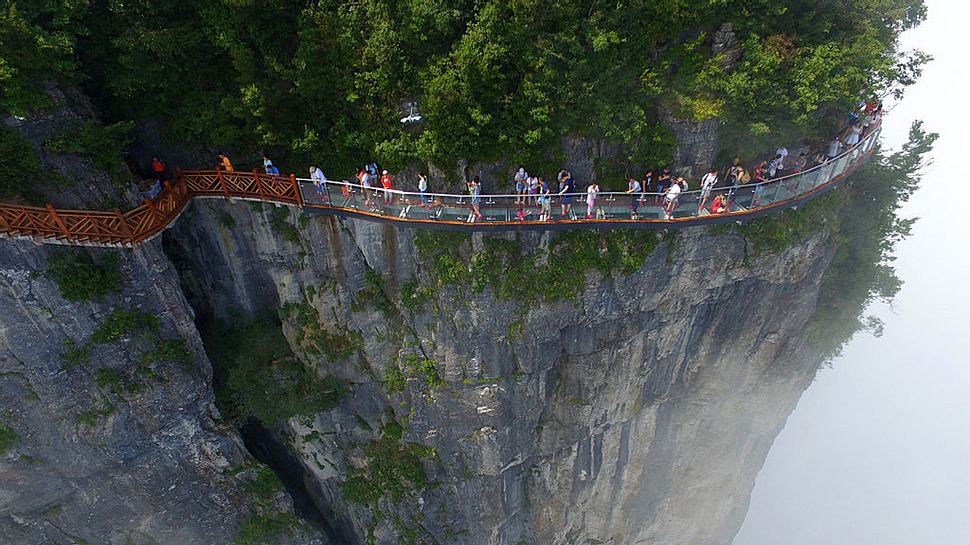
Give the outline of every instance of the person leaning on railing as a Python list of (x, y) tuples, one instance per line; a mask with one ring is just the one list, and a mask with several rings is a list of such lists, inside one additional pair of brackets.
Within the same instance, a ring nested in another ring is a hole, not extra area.
[(327, 199), (324, 191), (324, 187), (328, 180), (322, 171), (316, 166), (311, 166), (309, 169), (310, 178), (315, 188), (319, 201), (325, 202)]
[(225, 154), (221, 153), (218, 155), (220, 162), (220, 166), (227, 172), (234, 172), (234, 168), (229, 158)]

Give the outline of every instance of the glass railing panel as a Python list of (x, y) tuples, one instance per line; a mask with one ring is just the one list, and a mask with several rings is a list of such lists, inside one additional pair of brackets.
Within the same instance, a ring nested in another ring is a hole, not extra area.
[(774, 203), (778, 201), (777, 197), (780, 186), (783, 182), (783, 180), (775, 180), (756, 188), (756, 194), (759, 190), (761, 194), (757, 200), (759, 206), (766, 206)]
[[(671, 211), (670, 218), (677, 218), (696, 217), (700, 203), (700, 193), (693, 191), (679, 194), (676, 198), (676, 203)], [(665, 206), (670, 209), (669, 203), (670, 201), (665, 195)]]
[(775, 202), (787, 200), (797, 195), (797, 188), (800, 181), (804, 176), (814, 175), (814, 173), (810, 172), (793, 175), (778, 181), (777, 188), (774, 199)]
[(746, 185), (735, 188), (729, 195), (729, 208), (733, 211), (752, 208), (752, 203), (754, 200), (754, 188), (750, 185)]
[(829, 170), (827, 171), (827, 175), (816, 180), (815, 187), (826, 183), (842, 172), (844, 165), (844, 157), (840, 157), (833, 160), (829, 165)]

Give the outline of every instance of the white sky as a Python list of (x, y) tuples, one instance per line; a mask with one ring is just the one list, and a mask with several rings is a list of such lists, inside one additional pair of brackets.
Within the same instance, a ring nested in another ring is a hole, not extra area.
[(733, 545), (970, 545), (970, 344), (964, 342), (970, 315), (970, 180), (965, 173), (970, 159), (970, 105), (970, 0), (927, 0), (930, 20), (904, 37), (904, 47), (921, 49), (936, 57), (919, 82), (887, 119), (883, 146), (896, 148), (905, 141), (910, 121), (922, 118), (927, 129), (941, 134), (923, 185), (903, 212), (906, 217), (920, 216), (912, 237), (898, 246), (896, 268), (905, 285), (892, 305), (876, 305), (869, 311), (886, 321), (885, 336), (879, 340), (860, 333), (830, 370), (824, 370), (804, 396), (772, 448), (755, 488), (748, 516)]

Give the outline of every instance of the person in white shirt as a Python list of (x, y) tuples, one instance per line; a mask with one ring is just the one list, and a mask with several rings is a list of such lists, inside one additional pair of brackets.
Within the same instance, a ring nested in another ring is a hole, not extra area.
[(420, 198), (422, 202), (420, 206), (423, 208), (431, 209), (432, 207), (429, 197), (427, 195), (428, 187), (428, 183), (427, 178), (423, 174), (419, 174), (418, 189), (420, 194)]
[(592, 219), (596, 201), (597, 195), (599, 192), (599, 186), (594, 182), (588, 186), (587, 191), (587, 219)]
[(716, 167), (710, 170), (701, 180), (701, 201), (698, 212), (704, 208), (712, 190), (718, 184), (718, 176)]
[(515, 204), (526, 204), (526, 199), (528, 187), (527, 182), (529, 176), (524, 167), (520, 166), (514, 175), (516, 197)]
[(829, 162), (839, 155), (843, 145), (841, 141), (836, 136), (829, 144), (826, 153), (826, 157)]
[(316, 190), (319, 200), (325, 200), (324, 186), (327, 181), (327, 179), (321, 170), (315, 166), (311, 166), (309, 170), (310, 178)]
[(783, 146), (776, 149), (776, 156), (780, 156), (779, 169), (780, 170), (784, 169), (784, 162), (789, 154), (787, 147)]
[(676, 209), (678, 202), (677, 202), (682, 189), (679, 183), (673, 183), (666, 191), (665, 201), (666, 200), (665, 212), (667, 219), (671, 219), (673, 211)]
[(778, 154), (773, 160), (769, 162), (768, 167), (768, 171), (769, 179), (775, 178), (778, 174), (778, 173), (782, 168), (783, 159), (782, 155)]
[(853, 147), (858, 144), (861, 138), (863, 127), (858, 123), (852, 125), (846, 138), (845, 145), (849, 148)]

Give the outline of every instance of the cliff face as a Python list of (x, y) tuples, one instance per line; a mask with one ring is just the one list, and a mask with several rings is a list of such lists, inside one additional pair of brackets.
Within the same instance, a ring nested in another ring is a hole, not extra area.
[[(242, 520), (255, 511), (247, 486), (260, 473), (233, 431), (221, 423), (212, 398), (211, 369), (174, 270), (158, 244), (148, 244), (136, 250), (116, 253), (123, 279), (121, 291), (96, 302), (66, 302), (54, 281), (43, 273), (48, 255), (61, 249), (5, 240), (0, 246), (0, 401), (3, 425), (15, 436), (0, 453), (0, 534), (2, 543), (165, 543), (198, 544), (229, 543)], [(292, 512), (285, 494), (271, 492), (260, 500), (276, 511)]]
[[(576, 297), (517, 300), (495, 295), (500, 282), (484, 282), (465, 264), (445, 283), (416, 232), (378, 224), (322, 217), (280, 220), (285, 214), (270, 205), (195, 203), (181, 223), (166, 235), (166, 249), (176, 260), (191, 299), (207, 314), (225, 319), (233, 307), (255, 312), (298, 307), (310, 312), (284, 312), (283, 328), (298, 356), (319, 372), (338, 376), (349, 388), (339, 407), (310, 419), (293, 419), (275, 433), (301, 460), (304, 486), (346, 540), (356, 543), (551, 543), (729, 543), (743, 519), (748, 495), (770, 443), (813, 376), (817, 359), (805, 345), (805, 326), (814, 311), (819, 283), (833, 250), (820, 236), (776, 256), (745, 263), (745, 241), (696, 229), (662, 242), (633, 274), (565, 271), (580, 288)], [(547, 269), (550, 235), (509, 234), (537, 273), (503, 280), (543, 291), (558, 269)], [(494, 248), (484, 238), (435, 237), (474, 264)], [(393, 460), (419, 460), (422, 476), (409, 478)], [(353, 349), (338, 354), (319, 345), (343, 338)]]

